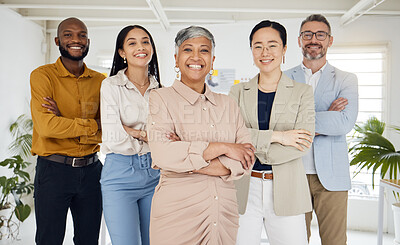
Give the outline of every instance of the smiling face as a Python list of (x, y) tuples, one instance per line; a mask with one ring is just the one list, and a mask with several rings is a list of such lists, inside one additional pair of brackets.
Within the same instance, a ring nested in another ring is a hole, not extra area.
[(72, 18), (66, 20), (61, 23), (58, 29), (58, 37), (55, 38), (56, 45), (59, 46), (60, 53), (63, 57), (71, 60), (78, 61), (82, 60), (88, 54), (90, 40), (88, 38), (87, 33), (87, 29), (83, 22), (77, 19)]
[(258, 67), (261, 73), (267, 73), (276, 71), (280, 71), (280, 64), (282, 63), (282, 59), (285, 54), (287, 47), (283, 45), (282, 40), (278, 31), (270, 27), (265, 27), (256, 31), (253, 36), (251, 50), (252, 48), (253, 60), (254, 64)]
[(210, 40), (205, 37), (198, 37), (185, 40), (179, 47), (178, 53), (175, 55), (176, 65), (181, 71), (181, 81), (187, 84), (204, 83), (206, 75), (208, 74), (213, 67), (213, 63), (215, 58), (212, 54), (212, 45)]
[(119, 54), (122, 58), (126, 58), (128, 66), (137, 66), (142, 67), (148, 65), (152, 58), (153, 52), (152, 44), (148, 35), (145, 31), (139, 28), (135, 28), (129, 31), (124, 41), (122, 49), (119, 49)]
[[(332, 45), (333, 41), (333, 37), (329, 35), (324, 41), (317, 40), (314, 34), (311, 40), (305, 40), (299, 35), (298, 41), (299, 47), (303, 48), (302, 49), (304, 59), (313, 60), (326, 59), (326, 55), (328, 47)], [(308, 31), (315, 32), (321, 31), (325, 32), (330, 33), (328, 27), (325, 23), (316, 21), (312, 21), (310, 22), (306, 22), (302, 27), (300, 32)]]

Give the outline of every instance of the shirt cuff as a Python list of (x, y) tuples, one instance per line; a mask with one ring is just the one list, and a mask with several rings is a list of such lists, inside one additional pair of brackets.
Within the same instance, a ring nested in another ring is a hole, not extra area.
[(86, 125), (87, 136), (95, 136), (99, 129), (97, 123), (95, 119), (82, 119), (82, 122), (85, 127)]
[(218, 158), (222, 165), (224, 166), (231, 171), (231, 174), (226, 176), (221, 176), (221, 178), (225, 181), (231, 181), (236, 180), (242, 178), (245, 174), (249, 174), (251, 170), (252, 169), (247, 170), (243, 169), (241, 162), (239, 161), (234, 160), (224, 155), (220, 156)]
[(190, 161), (192, 164), (194, 169), (197, 170), (198, 170), (209, 165), (209, 163), (204, 160), (203, 155), (204, 150), (208, 147), (209, 143), (208, 142), (194, 141), (195, 142), (191, 142), (188, 151), (188, 153)]
[(258, 134), (257, 140), (256, 143), (256, 149), (257, 151), (261, 151), (266, 152), (268, 148), (269, 148), (271, 143), (272, 131), (260, 130)]

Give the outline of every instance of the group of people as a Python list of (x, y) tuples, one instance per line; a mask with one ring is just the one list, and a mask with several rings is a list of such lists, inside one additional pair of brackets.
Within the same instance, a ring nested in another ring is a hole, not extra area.
[[(326, 61), (326, 53), (333, 41), (329, 23), (323, 15), (310, 15), (301, 23), (298, 43), (303, 52), (303, 63), (285, 72), (281, 70), (287, 48), (287, 30), (279, 23), (267, 20), (261, 21), (251, 30), (249, 42), (254, 64), (260, 71), (251, 81), (232, 86), (228, 96), (213, 92), (205, 82), (207, 75), (213, 73), (215, 42), (212, 33), (203, 27), (191, 26), (178, 31), (175, 40), (175, 69), (177, 76), (171, 87), (162, 87), (155, 43), (150, 33), (143, 26), (135, 25), (124, 27), (117, 37), (111, 72), (109, 78), (86, 67), (83, 61), (89, 50), (88, 32), (84, 23), (76, 18), (68, 18), (59, 24), (55, 41), (62, 55), (55, 63), (42, 66), (31, 73), (31, 110), (34, 124), (32, 154), (38, 155), (35, 180), (36, 245), (61, 245), (64, 239), (67, 211), (71, 210), (74, 226), (74, 243), (78, 245), (98, 244), (102, 211), (113, 245), (143, 244), (161, 245), (230, 244), (260, 244), (261, 232), (264, 226), (271, 245), (302, 245), (308, 243), (312, 210), (316, 213), (322, 245), (346, 245), (347, 190), (351, 189), (345, 134), (351, 130), (356, 120), (358, 108), (357, 80), (356, 76), (333, 67)], [(107, 155), (103, 166), (97, 157), (101, 142), (101, 151)]]

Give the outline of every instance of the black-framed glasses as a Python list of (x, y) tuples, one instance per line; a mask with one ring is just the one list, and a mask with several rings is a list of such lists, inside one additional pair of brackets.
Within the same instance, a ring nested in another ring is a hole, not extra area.
[(315, 34), (316, 39), (320, 41), (324, 41), (329, 35), (330, 37), (329, 33), (328, 33), (324, 31), (310, 32), (312, 31), (303, 31), (305, 32), (301, 32), (300, 35), (301, 36), (303, 40), (311, 40)]

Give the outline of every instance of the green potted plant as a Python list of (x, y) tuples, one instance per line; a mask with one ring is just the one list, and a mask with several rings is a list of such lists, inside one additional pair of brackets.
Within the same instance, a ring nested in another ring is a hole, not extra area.
[(31, 130), (32, 132), (32, 120), (22, 114), (10, 127), (10, 131), (14, 139), (9, 148), (13, 154), (17, 154), (0, 162), (0, 166), (4, 168), (8, 168), (11, 173), (11, 177), (1, 176), (0, 180), (0, 241), (4, 238), (18, 239), (20, 222), (22, 222), (27, 219), (31, 212), (31, 208), (28, 204), (24, 204), (20, 199), (24, 196), (30, 195), (33, 190), (33, 185), (30, 181), (30, 176), (26, 169), (30, 163), (23, 159), (29, 156), (32, 139)]
[[(358, 167), (356, 174), (363, 170), (363, 169), (372, 170), (373, 188), (374, 186), (374, 175), (377, 170), (380, 169), (380, 176), (383, 180), (385, 178), (398, 180), (398, 173), (400, 169), (400, 151), (397, 151), (391, 142), (382, 135), (385, 129), (386, 124), (375, 117), (371, 117), (365, 124), (358, 124), (354, 127), (356, 132), (353, 138), (353, 145), (348, 149), (353, 158), (350, 164)], [(400, 245), (400, 203), (398, 202), (391, 205), (394, 213), (395, 227), (395, 241)], [(400, 127), (392, 127), (396, 132), (400, 132)], [(398, 192), (396, 196), (397, 202), (399, 199), (399, 195)]]

